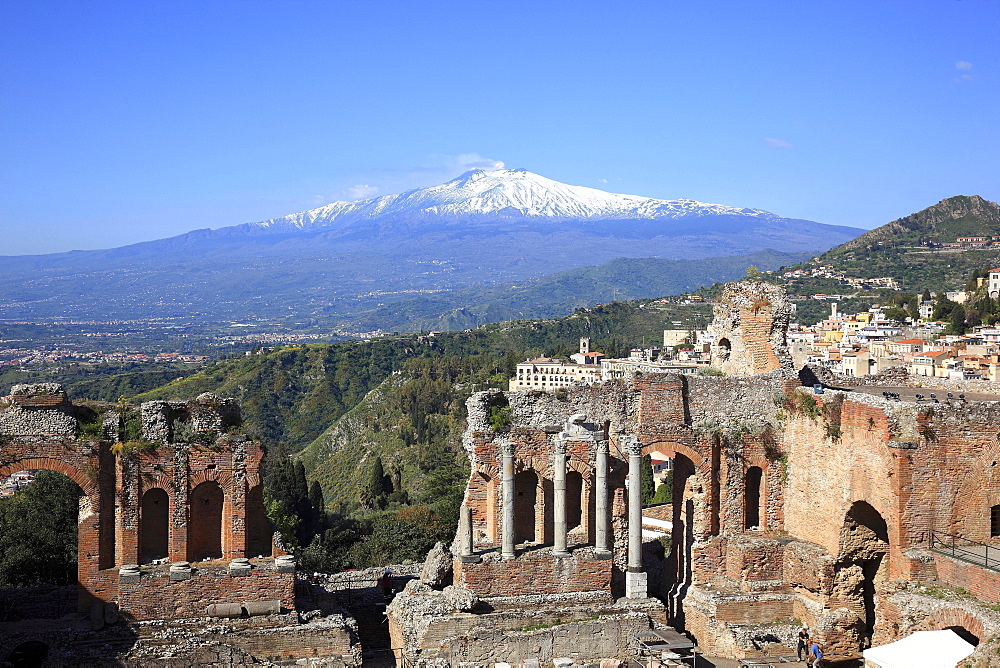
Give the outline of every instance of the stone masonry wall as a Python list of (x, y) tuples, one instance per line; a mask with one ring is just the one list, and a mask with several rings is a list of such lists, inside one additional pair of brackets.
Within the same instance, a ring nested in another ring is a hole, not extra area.
[(611, 561), (594, 559), (592, 549), (582, 548), (573, 551), (572, 557), (555, 559), (549, 549), (532, 550), (519, 555), (516, 559), (508, 561), (501, 560), (495, 553), (487, 554), (481, 563), (455, 563), (455, 584), (475, 591), (480, 597), (513, 596), (525, 593), (526, 583), (530, 583), (531, 593), (544, 594), (558, 594), (576, 592), (609, 590), (611, 582)]
[(749, 375), (769, 372), (784, 365), (790, 365), (785, 337), (791, 313), (791, 306), (783, 288), (764, 282), (733, 282), (726, 285), (713, 306), (713, 320), (711, 331), (713, 336), (712, 365), (730, 375)]
[(206, 617), (208, 605), (224, 603), (244, 603), (278, 600), (285, 611), (294, 610), (295, 573), (277, 573), (269, 563), (263, 562), (254, 565), (249, 576), (233, 577), (224, 565), (206, 565), (194, 569), (189, 580), (171, 581), (167, 566), (145, 571), (137, 583), (120, 584), (119, 606), (123, 613), (137, 620)]

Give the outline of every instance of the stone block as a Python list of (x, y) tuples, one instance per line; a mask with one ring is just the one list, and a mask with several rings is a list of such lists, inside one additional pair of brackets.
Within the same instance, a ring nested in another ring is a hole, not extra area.
[(245, 602), (243, 606), (249, 616), (269, 615), (274, 614), (280, 614), (281, 610), (281, 602), (278, 600), (268, 600), (266, 601), (259, 601)]
[(211, 617), (226, 618), (237, 618), (242, 616), (243, 612), (243, 607), (238, 603), (220, 603), (207, 606), (206, 611), (207, 616)]
[(235, 560), (229, 564), (229, 574), (233, 577), (247, 577), (251, 575), (251, 565), (248, 563), (240, 563)]
[(169, 572), (169, 580), (173, 582), (189, 580), (192, 576), (192, 570), (188, 562), (177, 562), (170, 567)]
[(626, 572), (626, 586), (625, 597), (631, 599), (644, 599), (648, 597), (647, 588), (647, 574), (644, 572), (630, 572)]
[(275, 569), (278, 573), (294, 573), (296, 569), (296, 564), (294, 556), (290, 555), (283, 555), (276, 557), (274, 561)]

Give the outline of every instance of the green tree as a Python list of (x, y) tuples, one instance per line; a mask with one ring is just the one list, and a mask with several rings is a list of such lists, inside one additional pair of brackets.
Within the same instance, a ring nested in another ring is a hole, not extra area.
[(43, 470), (38, 472), (32, 484), (11, 498), (0, 500), (0, 588), (18, 588), (45, 585), (67, 585), (76, 581), (77, 551), (77, 539), (80, 489), (73, 481), (58, 473)]
[(369, 471), (368, 477), (359, 494), (359, 501), (362, 507), (369, 510), (384, 508), (388, 493), (387, 486), (387, 479), (381, 457), (377, 455)]
[(952, 334), (964, 334), (966, 330), (965, 308), (961, 305), (955, 305), (950, 314), (950, 324), (949, 329)]
[(642, 457), (641, 472), (641, 480), (642, 500), (644, 504), (651, 503), (655, 493), (655, 482), (653, 476), (651, 455), (647, 454)]
[(669, 471), (664, 475), (664, 480), (657, 489), (652, 499), (651, 503), (667, 503), (672, 501), (673, 481), (673, 471)]

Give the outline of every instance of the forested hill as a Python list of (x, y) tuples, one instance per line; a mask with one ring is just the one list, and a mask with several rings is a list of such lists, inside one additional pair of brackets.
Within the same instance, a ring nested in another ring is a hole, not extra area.
[(467, 365), (465, 376), (490, 368), (482, 382), (502, 388), (518, 361), (540, 354), (566, 356), (576, 351), (581, 336), (592, 338), (592, 348), (613, 356), (624, 355), (635, 345), (657, 345), (662, 339), (662, 329), (674, 327), (673, 322), (703, 328), (709, 320), (708, 308), (665, 304), (649, 300), (626, 303), (616, 302), (582, 310), (560, 319), (518, 321), (486, 325), (470, 331), (398, 335), (370, 340), (296, 346), (220, 360), (203, 371), (134, 397), (135, 401), (186, 398), (208, 391), (240, 400), (249, 430), (269, 445), (281, 444), (292, 453), (306, 446), (408, 360), (442, 358), (479, 358)]
[[(828, 264), (854, 278), (895, 277), (904, 291), (934, 290), (953, 290), (962, 285), (973, 270), (986, 266), (996, 266), (1000, 259), (1000, 243), (981, 249), (944, 247), (943, 244), (956, 242), (959, 237), (982, 236), (989, 238), (1000, 236), (1000, 205), (977, 196), (955, 196), (943, 200), (923, 210), (885, 224), (819, 255), (816, 259), (790, 266), (785, 269), (810, 269)], [(814, 292), (838, 292), (838, 285), (806, 280), (791, 291), (802, 295)]]

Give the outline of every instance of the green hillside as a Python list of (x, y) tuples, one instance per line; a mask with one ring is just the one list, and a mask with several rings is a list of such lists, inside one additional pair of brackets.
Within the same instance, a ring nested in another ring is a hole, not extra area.
[(687, 293), (707, 284), (736, 280), (744, 276), (748, 267), (755, 266), (762, 270), (769, 270), (809, 259), (810, 253), (787, 253), (767, 249), (753, 254), (690, 260), (669, 260), (657, 258), (620, 258), (598, 266), (575, 269), (519, 282), (467, 288), (392, 302), (351, 319), (351, 327), (365, 332), (379, 327), (404, 331), (430, 330), (458, 330), (476, 327), (483, 323), (499, 322), (516, 318), (543, 318), (571, 312), (575, 309), (612, 301), (640, 299)]
[(370, 340), (304, 345), (219, 360), (204, 370), (134, 397), (135, 401), (188, 398), (207, 391), (240, 400), (249, 430), (269, 445), (283, 444), (288, 451), (297, 451), (308, 445), (392, 373), (403, 368), (407, 360), (486, 355), (494, 373), (506, 378), (525, 357), (543, 354), (567, 356), (576, 350), (580, 336), (590, 336), (593, 348), (614, 356), (625, 355), (635, 345), (653, 345), (662, 340), (662, 330), (680, 321), (684, 326), (704, 327), (708, 319), (708, 308), (646, 302), (614, 303), (581, 310), (559, 319), (515, 321), (485, 325), (469, 331), (397, 335)]
[[(961, 236), (1000, 236), (1000, 205), (977, 196), (956, 196), (944, 200), (928, 208), (869, 231), (855, 239), (821, 254), (817, 259), (791, 266), (786, 269), (810, 269), (827, 264), (851, 277), (868, 278), (891, 276), (899, 281), (901, 289), (906, 291), (958, 289), (974, 269), (1000, 263), (1000, 247), (973, 250), (942, 247), (944, 243), (953, 243)], [(833, 293), (846, 291), (841, 284), (813, 278), (795, 280), (787, 285), (791, 294)]]

